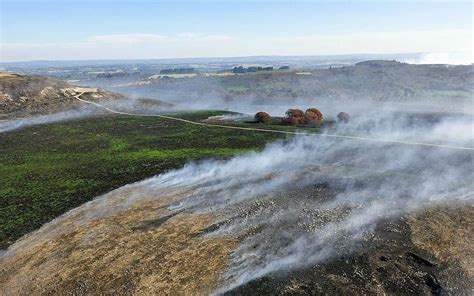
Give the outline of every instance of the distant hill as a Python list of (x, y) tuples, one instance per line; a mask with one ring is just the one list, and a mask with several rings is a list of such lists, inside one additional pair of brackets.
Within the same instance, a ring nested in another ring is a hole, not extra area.
[(396, 66), (400, 66), (405, 64), (407, 63), (402, 63), (395, 60), (367, 60), (369, 61), (364, 61), (356, 63), (355, 66), (366, 66), (379, 67)]
[(473, 104), (474, 82), (474, 65), (416, 65), (384, 60), (372, 60), (358, 63), (352, 66), (331, 67), (323, 69), (299, 70), (269, 73), (249, 73), (233, 75), (221, 75), (211, 76), (199, 75), (195, 77), (186, 79), (147, 79), (114, 87), (105, 81), (90, 82), (98, 86), (108, 87), (112, 90), (122, 93), (132, 93), (150, 97), (158, 96), (168, 101), (181, 103), (205, 101), (209, 98), (219, 98), (232, 109), (232, 102), (240, 104), (273, 104), (293, 102), (313, 103), (332, 102), (336, 100), (343, 100), (347, 103), (365, 101), (379, 103), (423, 104), (469, 106)]

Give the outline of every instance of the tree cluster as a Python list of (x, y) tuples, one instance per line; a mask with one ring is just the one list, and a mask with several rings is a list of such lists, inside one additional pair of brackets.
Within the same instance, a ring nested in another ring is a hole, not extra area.
[(171, 69), (164, 69), (160, 70), (160, 74), (191, 74), (195, 72), (195, 69), (193, 68), (175, 68)]
[(238, 73), (236, 74), (242, 73), (246, 73), (264, 71), (273, 71), (273, 67), (269, 66), (270, 67), (251, 66), (253, 67), (244, 68), (243, 66), (233, 67), (233, 73)]

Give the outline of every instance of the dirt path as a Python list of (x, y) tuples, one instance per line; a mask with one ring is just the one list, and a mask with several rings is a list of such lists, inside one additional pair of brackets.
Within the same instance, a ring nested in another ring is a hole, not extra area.
[(130, 116), (152, 117), (156, 117), (169, 120), (173, 120), (195, 125), (210, 127), (214, 127), (230, 129), (274, 133), (297, 135), (324, 137), (337, 138), (353, 140), (399, 144), (434, 147), (443, 148), (465, 150), (474, 150), (474, 148), (470, 147), (455, 146), (429, 143), (406, 141), (392, 140), (388, 139), (372, 138), (363, 137), (332, 134), (321, 134), (302, 132), (285, 131), (265, 129), (232, 126), (197, 122), (180, 118), (169, 116), (154, 114), (149, 114), (131, 113), (119, 111), (110, 108), (95, 102), (94, 102), (79, 98), (85, 93), (81, 92), (74, 96), (77, 100), (85, 103), (94, 105), (100, 108), (102, 108), (112, 113)]

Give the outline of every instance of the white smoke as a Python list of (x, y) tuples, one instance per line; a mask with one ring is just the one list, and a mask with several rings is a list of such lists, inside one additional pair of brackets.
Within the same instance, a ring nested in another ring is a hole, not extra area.
[(461, 51), (459, 52), (443, 52), (421, 53), (417, 58), (412, 58), (402, 59), (403, 62), (414, 64), (438, 64), (461, 65), (468, 65), (473, 63), (473, 51)]
[[(245, 237), (233, 255), (233, 263), (226, 276), (227, 284), (218, 292), (224, 292), (271, 272), (305, 266), (354, 251), (353, 245), (366, 237), (381, 220), (400, 216), (412, 211), (445, 203), (453, 204), (474, 201), (474, 186), (472, 182), (472, 150), (466, 151), (448, 148), (428, 148), (421, 146), (376, 144), (360, 142), (356, 140), (333, 140), (303, 135), (289, 142), (270, 145), (262, 153), (254, 153), (224, 162), (209, 162), (188, 165), (184, 168), (150, 180), (154, 190), (171, 187), (188, 189), (189, 194), (174, 209), (221, 212), (224, 225), (215, 234)], [(434, 139), (439, 143), (444, 142), (443, 133), (437, 132), (447, 126), (456, 131), (466, 131), (465, 125), (473, 126), (472, 119), (446, 119), (431, 125), (418, 123), (420, 131), (412, 131), (405, 121), (393, 122), (391, 127), (375, 126), (365, 130), (372, 135), (382, 134), (385, 129), (384, 137), (393, 138), (401, 136), (404, 124), (407, 134), (401, 140), (406, 140), (415, 136), (418, 141)], [(306, 192), (307, 187), (327, 182), (338, 188), (339, 193), (328, 200)], [(472, 145), (472, 133), (459, 135), (458, 145)], [(320, 217), (329, 216), (334, 218), (326, 221)], [(361, 131), (363, 126), (356, 126), (353, 130)], [(395, 135), (390, 135), (389, 130), (395, 131)]]
[[(28, 117), (5, 120), (0, 120), (0, 133), (20, 129), (26, 127), (57, 122), (61, 122), (101, 114), (111, 114), (102, 107), (85, 104), (81, 107), (59, 112), (41, 115), (36, 115)], [(116, 101), (107, 101), (101, 102), (102, 105), (113, 110), (132, 113), (132, 114), (145, 115), (158, 114), (166, 112), (172, 112), (179, 111), (180, 109), (169, 104), (144, 104), (141, 100), (129, 98), (131, 99)]]
[(36, 125), (45, 124), (70, 120), (101, 113), (101, 109), (86, 107), (80, 110), (76, 109), (60, 112), (44, 115), (38, 115), (29, 117), (7, 120), (0, 121), (0, 132), (6, 132), (31, 126)]
[(218, 228), (207, 235), (229, 235), (240, 238), (240, 244), (234, 252), (222, 285), (215, 293), (221, 293), (273, 272), (303, 267), (357, 251), (358, 243), (364, 241), (381, 221), (402, 216), (407, 213), (442, 204), (474, 203), (473, 164), (473, 119), (468, 116), (413, 115), (379, 114), (354, 119), (348, 126), (340, 125), (337, 130), (327, 131), (371, 137), (421, 142), (431, 141), (440, 145), (449, 144), (466, 149), (368, 141), (364, 140), (331, 138), (311, 135), (292, 138), (268, 145), (262, 152), (255, 152), (223, 161), (216, 160), (188, 164), (184, 167), (119, 189), (84, 205), (59, 218), (11, 247), (7, 252), (13, 252), (34, 241), (49, 239), (72, 228), (70, 222), (78, 223), (111, 214), (147, 200), (170, 195), (180, 197), (169, 209), (176, 211), (213, 212)]
[[(434, 141), (438, 143), (449, 143), (467, 147), (472, 150), (463, 150), (448, 148), (430, 148), (414, 145), (371, 143), (355, 140), (335, 140), (311, 136), (298, 137), (285, 143), (270, 144), (262, 153), (253, 153), (223, 162), (218, 161), (187, 165), (183, 169), (158, 176), (147, 182), (154, 191), (173, 188), (185, 189), (188, 194), (173, 209), (220, 213), (223, 225), (213, 235), (228, 235), (245, 237), (233, 254), (233, 262), (226, 276), (226, 284), (217, 292), (224, 292), (272, 272), (305, 266), (355, 251), (354, 244), (369, 235), (379, 221), (396, 217), (424, 208), (445, 203), (453, 204), (474, 201), (474, 191), (472, 165), (473, 122), (471, 117), (444, 118), (431, 122), (431, 118), (410, 122), (407, 115), (384, 114), (378, 118), (355, 121), (352, 127), (340, 128), (343, 131), (400, 140)], [(305, 190), (313, 185), (328, 182), (339, 191), (328, 200)], [(457, 132), (446, 139), (446, 130)]]

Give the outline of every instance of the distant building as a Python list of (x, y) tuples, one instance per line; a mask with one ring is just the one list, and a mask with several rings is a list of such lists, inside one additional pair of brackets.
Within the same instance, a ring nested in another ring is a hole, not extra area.
[(288, 66), (283, 66), (279, 67), (279, 70), (288, 70), (291, 68)]

